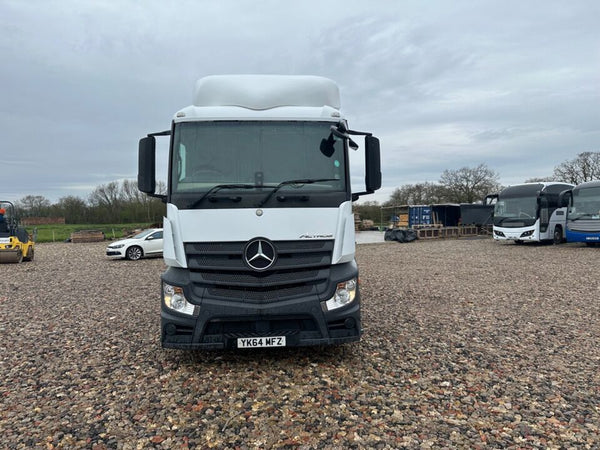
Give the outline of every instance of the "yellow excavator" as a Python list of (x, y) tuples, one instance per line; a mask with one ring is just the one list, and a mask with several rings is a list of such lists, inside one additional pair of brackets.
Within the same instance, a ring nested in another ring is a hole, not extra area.
[(34, 246), (35, 244), (24, 227), (21, 227), (15, 213), (15, 208), (12, 202), (6, 201), (0, 201), (0, 263), (20, 263), (23, 261), (31, 261), (34, 257)]

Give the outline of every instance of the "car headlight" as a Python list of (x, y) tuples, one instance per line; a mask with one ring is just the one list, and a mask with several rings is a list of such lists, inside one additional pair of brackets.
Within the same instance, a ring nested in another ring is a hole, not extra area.
[(164, 283), (163, 286), (163, 300), (166, 307), (176, 312), (188, 315), (194, 315), (196, 306), (188, 302), (181, 287), (174, 286)]
[(113, 245), (109, 246), (109, 248), (114, 249), (118, 249), (124, 247), (125, 244), (116, 244), (118, 245)]
[(357, 278), (353, 278), (344, 282), (338, 283), (336, 290), (332, 298), (326, 302), (326, 306), (329, 311), (345, 306), (353, 302), (356, 296), (357, 284)]

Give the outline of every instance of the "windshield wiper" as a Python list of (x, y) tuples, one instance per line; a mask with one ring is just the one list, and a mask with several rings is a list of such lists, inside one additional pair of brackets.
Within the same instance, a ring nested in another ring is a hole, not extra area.
[(513, 219), (513, 217), (497, 217), (498, 221), (497, 225), (499, 226), (505, 221), (509, 219)]
[(515, 217), (509, 216), (503, 217), (501, 216), (494, 219), (498, 221), (497, 226), (499, 226), (506, 221), (513, 222), (523, 222), (523, 221), (528, 219), (532, 219), (532, 217)]
[(192, 204), (190, 208), (192, 209), (199, 205), (200, 203), (210, 195), (224, 189), (247, 189), (262, 188), (263, 186), (256, 185), (252, 184), (220, 184), (214, 186)]
[(259, 208), (263, 206), (278, 190), (287, 185), (300, 185), (311, 184), (319, 182), (334, 181), (338, 181), (338, 179), (332, 178), (324, 178), (322, 179), (303, 179), (287, 180), (282, 182), (275, 186), (271, 192), (259, 202), (258, 206)]

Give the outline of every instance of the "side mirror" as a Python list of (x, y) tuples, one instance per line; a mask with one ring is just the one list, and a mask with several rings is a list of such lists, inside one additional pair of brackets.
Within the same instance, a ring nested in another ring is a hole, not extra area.
[(369, 192), (373, 192), (377, 190), (381, 187), (382, 179), (380, 161), (380, 143), (379, 139), (373, 136), (365, 136), (365, 163), (366, 169), (365, 180), (366, 190)]
[(498, 194), (488, 194), (484, 199), (483, 204), (486, 205), (494, 205), (498, 200)]
[(339, 138), (340, 139), (347, 140), (349, 146), (352, 150), (356, 150), (360, 147), (351, 138), (348, 131), (344, 127), (342, 132), (337, 126), (331, 126), (331, 137), (335, 136)]
[(139, 142), (138, 165), (138, 189), (143, 192), (149, 195), (154, 195), (156, 187), (155, 172), (155, 155), (156, 141), (153, 135), (142, 138)]
[(560, 193), (558, 199), (558, 207), (560, 208), (569, 206), (571, 198), (572, 198), (572, 190), (565, 190)]
[(327, 139), (322, 139), (320, 145), (320, 150), (324, 156), (328, 157), (329, 158), (334, 154), (335, 150), (334, 146), (335, 142), (334, 136), (331, 132), (329, 136)]

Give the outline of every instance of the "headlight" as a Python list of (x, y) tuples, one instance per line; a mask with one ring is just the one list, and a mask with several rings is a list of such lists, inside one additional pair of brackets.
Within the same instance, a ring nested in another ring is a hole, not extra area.
[(190, 315), (194, 315), (195, 309), (195, 305), (188, 302), (185, 296), (181, 287), (174, 286), (164, 283), (163, 286), (163, 300), (166, 307), (174, 311), (184, 314)]
[(357, 282), (356, 278), (353, 278), (344, 282), (338, 283), (336, 290), (332, 298), (326, 302), (326, 306), (329, 311), (345, 306), (351, 303), (355, 299), (356, 295)]
[(125, 244), (116, 244), (118, 245), (113, 245), (109, 246), (109, 248), (114, 249), (118, 249), (124, 247)]

